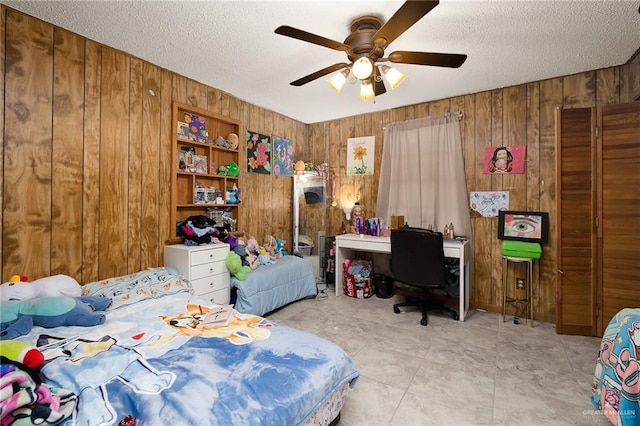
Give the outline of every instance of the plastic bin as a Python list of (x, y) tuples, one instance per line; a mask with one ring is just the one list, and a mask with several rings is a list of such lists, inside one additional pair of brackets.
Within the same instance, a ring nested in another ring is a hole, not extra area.
[(374, 284), (376, 297), (380, 298), (387, 299), (392, 297), (393, 293), (393, 278), (380, 274), (375, 274), (372, 278)]

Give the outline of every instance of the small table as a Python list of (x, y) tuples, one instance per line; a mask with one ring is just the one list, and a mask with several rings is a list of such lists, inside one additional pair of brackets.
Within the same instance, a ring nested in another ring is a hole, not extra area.
[[(336, 296), (342, 295), (341, 290), (342, 286), (337, 284), (342, 282), (344, 276), (343, 261), (355, 251), (383, 253), (391, 254), (391, 242), (390, 237), (377, 237), (360, 234), (344, 234), (335, 236), (336, 255), (335, 264), (335, 292)], [(470, 278), (469, 265), (469, 245), (467, 241), (451, 240), (444, 240), (443, 245), (445, 257), (459, 259), (460, 263), (460, 269), (459, 284), (460, 288), (459, 295), (459, 321), (464, 321), (465, 316), (469, 309)]]
[[(502, 309), (503, 323), (505, 320), (507, 303), (518, 304), (524, 304), (531, 322), (530, 324), (533, 328), (533, 313), (532, 268), (533, 259), (529, 258), (506, 256), (502, 256), (502, 288), (503, 298)], [(526, 264), (526, 272), (525, 285), (526, 297), (522, 298), (512, 297), (507, 297), (507, 275), (509, 262)]]

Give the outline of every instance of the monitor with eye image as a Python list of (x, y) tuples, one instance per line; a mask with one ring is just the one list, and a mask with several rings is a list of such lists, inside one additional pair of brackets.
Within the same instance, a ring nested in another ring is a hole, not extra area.
[(510, 211), (499, 211), (498, 220), (498, 239), (503, 240), (510, 240), (532, 242), (543, 244), (547, 242), (548, 238), (548, 226), (549, 216), (548, 212)]

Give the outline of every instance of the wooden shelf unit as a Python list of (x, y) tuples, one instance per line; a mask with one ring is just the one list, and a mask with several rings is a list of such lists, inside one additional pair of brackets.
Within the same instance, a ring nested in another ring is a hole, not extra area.
[[(240, 121), (201, 109), (173, 101), (172, 121), (175, 131), (173, 139), (172, 179), (171, 196), (171, 220), (170, 243), (182, 242), (182, 238), (176, 234), (176, 224), (193, 215), (208, 215), (207, 209), (212, 208), (220, 210), (231, 210), (230, 215), (236, 222), (236, 230), (240, 229), (240, 212), (241, 204), (227, 204), (227, 189), (236, 185), (238, 189), (242, 188), (241, 179), (240, 144), (234, 149), (216, 145), (213, 141), (220, 136), (226, 139), (229, 134), (236, 133), (240, 142), (241, 130), (241, 125)], [(178, 132), (178, 122), (185, 122), (185, 113), (194, 115), (203, 118), (208, 135), (207, 142), (200, 142), (179, 137)], [(206, 173), (180, 168), (178, 158), (183, 149), (192, 148), (196, 155), (206, 157)], [(218, 204), (214, 202), (200, 203), (196, 202), (196, 185), (202, 188), (215, 188), (221, 192), (223, 204)], [(234, 161), (238, 166), (240, 173), (237, 177), (216, 174), (219, 166), (226, 166), (230, 161)]]

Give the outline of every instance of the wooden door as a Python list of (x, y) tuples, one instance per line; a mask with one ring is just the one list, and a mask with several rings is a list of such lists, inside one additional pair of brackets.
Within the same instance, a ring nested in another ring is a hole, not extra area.
[(597, 232), (598, 263), (597, 268), (598, 298), (599, 313), (597, 325), (597, 334), (602, 335), (610, 319), (621, 309), (627, 307), (640, 308), (640, 246), (638, 242), (638, 231), (640, 227), (640, 101), (628, 104), (614, 105), (599, 108), (597, 116), (598, 124), (598, 168), (601, 172), (598, 177), (598, 215), (600, 222)]
[(557, 311), (556, 332), (566, 334), (595, 335), (596, 327), (595, 256), (596, 245), (595, 220), (596, 207), (595, 144), (595, 111), (591, 108), (556, 110), (556, 160), (557, 240)]

